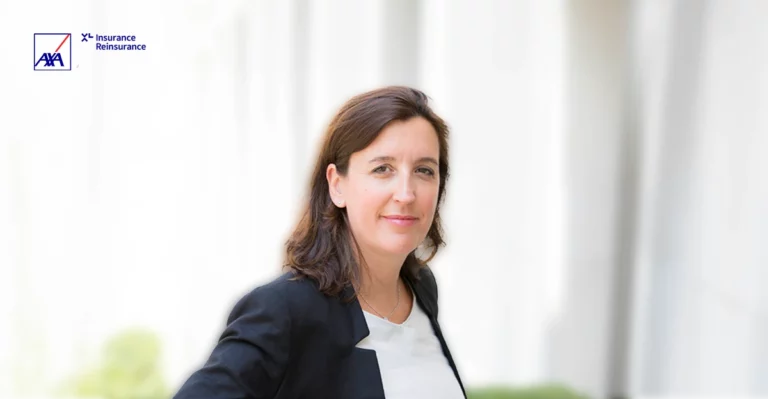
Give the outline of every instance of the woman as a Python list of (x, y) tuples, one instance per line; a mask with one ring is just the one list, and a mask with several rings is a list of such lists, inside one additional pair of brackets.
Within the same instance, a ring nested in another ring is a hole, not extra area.
[[(286, 274), (250, 292), (234, 306), (224, 331), (206, 364), (188, 379), (175, 398), (389, 398), (433, 398), (450, 399), (466, 397), (460, 377), (438, 324), (437, 287), (427, 263), (443, 244), (439, 211), (449, 173), (446, 123), (431, 110), (423, 92), (405, 87), (388, 87), (358, 95), (347, 102), (330, 123), (310, 181), (309, 198), (301, 218), (286, 245)], [(429, 253), (425, 261), (417, 257), (416, 251)]]

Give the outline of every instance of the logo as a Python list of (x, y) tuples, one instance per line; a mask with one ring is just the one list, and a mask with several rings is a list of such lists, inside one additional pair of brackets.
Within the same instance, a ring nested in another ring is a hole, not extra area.
[(57, 71), (71, 71), (71, 62), (72, 42), (70, 33), (35, 33), (33, 46), (34, 54), (34, 71), (44, 71), (48, 70)]

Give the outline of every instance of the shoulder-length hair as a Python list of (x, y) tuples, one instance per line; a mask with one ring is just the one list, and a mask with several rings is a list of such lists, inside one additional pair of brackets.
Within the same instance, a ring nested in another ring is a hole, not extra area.
[[(449, 172), (448, 151), (448, 126), (429, 106), (427, 96), (421, 91), (409, 87), (391, 86), (360, 94), (348, 100), (334, 117), (327, 128), (309, 183), (308, 200), (301, 212), (299, 220), (285, 245), (286, 250), (284, 267), (289, 268), (297, 278), (308, 277), (317, 283), (321, 292), (331, 296), (337, 295), (348, 285), (359, 288), (362, 267), (366, 267), (364, 259), (358, 259), (356, 255), (361, 253), (357, 242), (351, 233), (346, 208), (337, 208), (331, 199), (326, 174), (328, 164), (335, 164), (339, 174), (346, 177), (351, 155), (364, 149), (375, 140), (383, 129), (392, 121), (403, 121), (419, 116), (429, 121), (437, 133), (439, 145), (439, 188), (437, 205), (433, 221), (426, 238), (417, 249), (408, 254), (401, 270), (401, 275), (414, 281), (418, 280), (419, 270), (427, 264), (444, 244), (440, 213)], [(429, 254), (425, 259), (421, 259), (415, 254), (420, 249)]]

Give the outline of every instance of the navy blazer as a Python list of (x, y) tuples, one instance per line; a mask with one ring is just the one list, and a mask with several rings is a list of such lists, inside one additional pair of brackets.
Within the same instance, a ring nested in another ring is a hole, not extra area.
[[(370, 334), (358, 299), (346, 303), (337, 297), (329, 297), (320, 292), (316, 283), (308, 278), (293, 280), (290, 272), (267, 284), (256, 288), (237, 302), (228, 318), (226, 327), (206, 364), (190, 376), (173, 398), (179, 399), (202, 398), (296, 399), (301, 398), (366, 399), (385, 399), (377, 357), (375, 351), (356, 347), (357, 343)], [(438, 323), (438, 289), (433, 275), (429, 268), (422, 268), (418, 281), (403, 277), (414, 293), (416, 304), (427, 314), (447, 360), (466, 396), (459, 374)], [(355, 292), (348, 286), (341, 295), (348, 297)]]

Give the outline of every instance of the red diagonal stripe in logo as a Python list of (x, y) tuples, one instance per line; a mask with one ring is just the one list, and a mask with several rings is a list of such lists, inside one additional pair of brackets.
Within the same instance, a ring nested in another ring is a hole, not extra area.
[(70, 36), (68, 33), (67, 35), (60, 44), (54, 52), (54, 53), (58, 53), (61, 47), (66, 41), (69, 37)]

